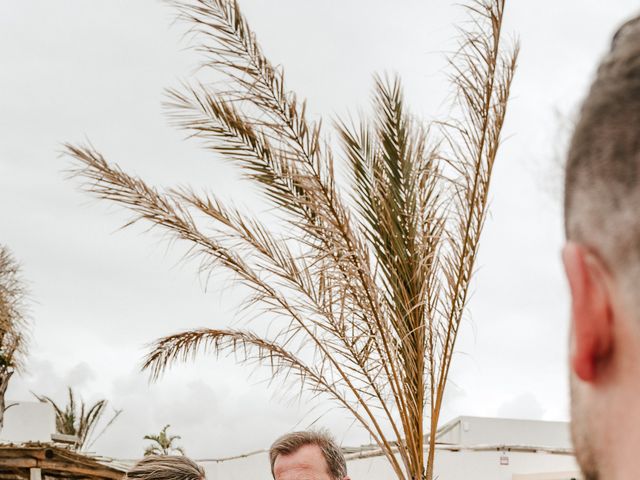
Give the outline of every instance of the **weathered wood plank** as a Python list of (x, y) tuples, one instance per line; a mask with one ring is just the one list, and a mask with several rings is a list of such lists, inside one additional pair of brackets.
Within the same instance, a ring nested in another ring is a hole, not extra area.
[(31, 458), (2, 458), (0, 461), (0, 469), (8, 467), (11, 468), (36, 468), (38, 465), (38, 460)]
[[(50, 480), (54, 478), (61, 480), (71, 479), (80, 480), (121, 480), (124, 474), (120, 469), (101, 464), (95, 458), (63, 448), (45, 444), (41, 445), (26, 445), (22, 446), (0, 445), (0, 480)], [(41, 469), (41, 479), (30, 479), (30, 469)]]
[(56, 461), (41, 461), (38, 466), (44, 470), (63, 472), (71, 476), (81, 476), (94, 477), (108, 479), (120, 480), (123, 476), (123, 472), (116, 472), (111, 469), (104, 467), (89, 468), (87, 467), (74, 465), (69, 463), (63, 463)]

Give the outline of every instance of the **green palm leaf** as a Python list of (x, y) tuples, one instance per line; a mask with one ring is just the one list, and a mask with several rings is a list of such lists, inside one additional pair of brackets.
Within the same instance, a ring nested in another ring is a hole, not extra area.
[(144, 456), (155, 455), (171, 455), (177, 453), (184, 455), (184, 448), (174, 445), (174, 441), (182, 439), (179, 435), (173, 435), (169, 436), (167, 432), (171, 425), (168, 424), (163, 427), (158, 435), (145, 435), (142, 439), (153, 442), (145, 448)]

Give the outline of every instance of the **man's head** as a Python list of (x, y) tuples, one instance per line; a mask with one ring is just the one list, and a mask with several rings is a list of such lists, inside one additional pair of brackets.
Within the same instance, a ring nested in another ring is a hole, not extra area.
[(272, 474), (275, 480), (292, 480), (300, 478), (311, 480), (348, 480), (346, 462), (341, 449), (335, 442), (332, 437), (325, 432), (319, 431), (303, 431), (286, 434), (277, 439), (270, 448), (269, 454)]
[(637, 461), (620, 441), (633, 445), (629, 438), (628, 428), (640, 429), (640, 405), (637, 401), (640, 390), (640, 226), (640, 17), (626, 23), (615, 35), (610, 52), (602, 63), (589, 93), (584, 102), (568, 154), (565, 184), (565, 224), (567, 243), (563, 251), (563, 259), (572, 297), (571, 358), (572, 430), (577, 457), (587, 480), (596, 480), (605, 472), (617, 479), (611, 472)]
[(197, 464), (186, 456), (147, 456), (134, 465), (126, 474), (125, 480), (206, 480), (204, 470)]

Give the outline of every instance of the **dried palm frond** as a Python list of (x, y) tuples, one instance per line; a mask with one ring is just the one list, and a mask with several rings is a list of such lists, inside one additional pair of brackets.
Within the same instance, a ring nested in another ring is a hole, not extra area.
[[(446, 245), (440, 257), (444, 281), (443, 294), (439, 299), (439, 310), (443, 315), (437, 328), (439, 342), (431, 344), (429, 355), (431, 362), (431, 433), (436, 429), (458, 331), (466, 305), (481, 234), (486, 216), (491, 175), (500, 144), (502, 127), (505, 120), (511, 85), (515, 71), (519, 48), (517, 43), (506, 52), (501, 48), (502, 26), (505, 1), (476, 0), (467, 6), (473, 27), (467, 30), (460, 30), (461, 41), (459, 49), (450, 61), (452, 69), (450, 81), (456, 88), (456, 97), (460, 115), (442, 123), (444, 142), (448, 148), (444, 155), (453, 174), (450, 178), (450, 189), (453, 193), (446, 226)], [(427, 476), (432, 477), (435, 437), (432, 433), (430, 441)]]
[(335, 125), (349, 170), (350, 188), (340, 188), (335, 182), (333, 149), (325, 138), (320, 123), (307, 120), (306, 105), (286, 89), (284, 73), (270, 64), (234, 0), (192, 0), (176, 2), (181, 16), (200, 40), (205, 65), (224, 76), (226, 88), (216, 88), (194, 82), (168, 91), (167, 105), (174, 123), (237, 166), (275, 208), (280, 224), (274, 229), (213, 196), (184, 189), (157, 190), (109, 163), (91, 146), (66, 145), (66, 152), (78, 162), (76, 175), (86, 180), (86, 189), (101, 198), (119, 203), (135, 213), (131, 223), (143, 220), (188, 243), (205, 271), (223, 267), (251, 291), (245, 308), (254, 308), (256, 321), (270, 322), (269, 332), (261, 336), (250, 330), (204, 329), (182, 332), (156, 341), (143, 366), (157, 379), (174, 362), (187, 360), (200, 352), (235, 353), (238, 361), (269, 366), (274, 378), (296, 382), (312, 394), (332, 398), (358, 421), (386, 456), (398, 479), (432, 479), (435, 435), (458, 330), (462, 319), (487, 208), (489, 186), (517, 58), (517, 46), (507, 50), (500, 46), (505, 0), (472, 1), (466, 5), (471, 20), (460, 32), (461, 46), (451, 59), (451, 82), (458, 95), (451, 119), (426, 126), (408, 112), (399, 79), (375, 77), (372, 116), (352, 125), (342, 121)]
[(47, 396), (34, 394), (38, 401), (51, 405), (54, 410), (56, 417), (56, 429), (57, 433), (77, 437), (77, 442), (73, 447), (78, 450), (84, 450), (96, 441), (108, 427), (112, 425), (122, 412), (122, 410), (115, 410), (112, 416), (106, 423), (99, 435), (95, 436), (93, 434), (98, 425), (102, 419), (109, 401), (104, 399), (96, 401), (93, 405), (89, 406), (81, 399), (78, 405), (76, 401), (76, 396), (72, 388), (68, 386), (68, 399), (66, 405), (62, 408), (51, 398)]
[(20, 267), (7, 248), (0, 244), (0, 428), (2, 425), (5, 408), (5, 395), (8, 384), (14, 373), (24, 368), (24, 363), (27, 352), (28, 326), (26, 303), (27, 293), (25, 285), (20, 275)]

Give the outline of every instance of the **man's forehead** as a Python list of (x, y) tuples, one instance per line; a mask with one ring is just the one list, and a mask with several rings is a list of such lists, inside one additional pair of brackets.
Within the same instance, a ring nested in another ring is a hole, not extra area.
[(303, 446), (289, 454), (281, 454), (276, 457), (274, 464), (274, 475), (280, 473), (286, 470), (308, 471), (313, 470), (328, 471), (328, 467), (323, 454), (319, 446), (310, 444)]
[(308, 444), (300, 447), (291, 453), (278, 455), (275, 460), (275, 465), (285, 462), (288, 463), (294, 462), (301, 463), (307, 463), (320, 460), (324, 461), (324, 456), (320, 447), (314, 444)]

